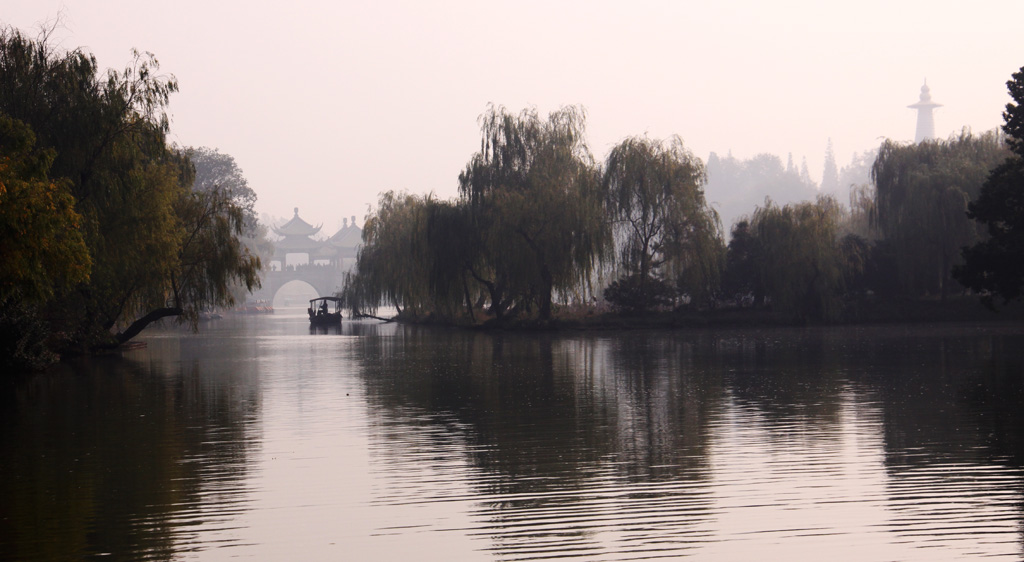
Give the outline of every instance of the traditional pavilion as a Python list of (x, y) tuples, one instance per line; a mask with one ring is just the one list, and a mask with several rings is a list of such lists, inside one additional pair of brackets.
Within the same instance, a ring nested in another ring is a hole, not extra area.
[(343, 226), (332, 236), (327, 240), (321, 248), (320, 253), (323, 257), (318, 259), (327, 259), (338, 268), (347, 270), (355, 263), (358, 249), (362, 241), (362, 229), (356, 226), (356, 217), (352, 215), (350, 224), (348, 219), (343, 219)]
[[(286, 256), (290, 254), (305, 254), (308, 258), (308, 263), (312, 265), (329, 265), (339, 269), (347, 270), (354, 264), (358, 249), (361, 244), (362, 229), (356, 226), (356, 216), (351, 216), (351, 222), (346, 218), (341, 229), (327, 240), (317, 240), (312, 237), (321, 231), (323, 225), (313, 226), (299, 217), (298, 208), (295, 208), (293, 218), (280, 227), (272, 227), (272, 231), (281, 238), (275, 244), (275, 254), (271, 260), (272, 268), (281, 271), (287, 266)], [(273, 262), (279, 262), (274, 267)]]
[(321, 230), (322, 226), (314, 226), (300, 219), (297, 206), (292, 219), (280, 227), (272, 227), (273, 232), (282, 238), (275, 243), (275, 252), (271, 262), (279, 262), (278, 270), (283, 270), (286, 265), (286, 255), (291, 254), (307, 254), (311, 263), (314, 258), (314, 254), (324, 243), (311, 238)]
[(916, 132), (915, 137), (915, 143), (919, 143), (923, 141), (933, 139), (935, 135), (934, 127), (933, 110), (943, 105), (932, 101), (930, 94), (930, 90), (926, 81), (921, 89), (918, 103), (907, 106), (918, 111)]

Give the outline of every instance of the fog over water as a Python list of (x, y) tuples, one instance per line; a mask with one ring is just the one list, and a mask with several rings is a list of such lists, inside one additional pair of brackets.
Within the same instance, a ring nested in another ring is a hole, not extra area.
[(265, 3), (185, 0), (171, 4), (81, 0), (7, 0), (0, 21), (27, 31), (62, 14), (52, 36), (61, 48), (82, 47), (94, 53), (103, 67), (124, 67), (133, 48), (153, 52), (182, 88), (171, 100), (172, 140), (182, 145), (214, 147), (235, 157), (259, 196), (257, 211), (288, 219), (296, 206), (307, 220), (333, 233), (345, 216), (363, 216), (382, 190), (397, 189), (453, 197), (457, 176), (479, 144), (477, 118), (491, 102), (517, 111), (532, 104), (543, 113), (569, 103), (586, 106), (591, 149), (599, 161), (622, 137), (644, 134), (660, 139), (677, 133), (705, 163), (711, 152), (746, 159), (765, 152), (807, 163), (811, 180), (820, 183), (826, 146), (830, 138), (840, 167), (887, 138), (911, 141), (915, 130), (914, 104), (925, 78), (941, 107), (936, 113), (936, 135), (943, 138), (965, 126), (979, 132), (1000, 126), (1009, 75), (1024, 64), (1018, 27), (1024, 4), (1010, 0), (968, 4), (942, 1), (823, 3), (810, 1), (706, 3), (657, 1), (619, 2), (325, 2)]

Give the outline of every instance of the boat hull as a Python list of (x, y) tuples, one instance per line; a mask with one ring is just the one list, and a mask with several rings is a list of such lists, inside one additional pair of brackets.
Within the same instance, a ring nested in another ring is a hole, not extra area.
[(320, 313), (322, 314), (310, 313), (310, 326), (318, 326), (337, 325), (341, 323), (342, 317), (341, 313)]

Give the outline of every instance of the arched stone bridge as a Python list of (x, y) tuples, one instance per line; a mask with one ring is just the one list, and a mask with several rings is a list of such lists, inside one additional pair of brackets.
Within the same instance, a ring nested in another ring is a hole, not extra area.
[(302, 281), (313, 287), (319, 296), (331, 296), (340, 291), (344, 280), (345, 271), (331, 265), (324, 265), (311, 264), (307, 265), (290, 266), (282, 270), (265, 271), (262, 280), (262, 288), (253, 293), (255, 298), (266, 299), (272, 303), (279, 289), (289, 282), (296, 281)]
[[(340, 291), (346, 273), (355, 263), (361, 243), (362, 230), (356, 224), (356, 217), (344, 218), (342, 227), (333, 235), (325, 239), (319, 240), (311, 238), (320, 232), (322, 226), (314, 226), (302, 220), (296, 206), (293, 218), (283, 225), (272, 227), (273, 233), (281, 239), (274, 241), (275, 250), (272, 258), (268, 262), (270, 269), (263, 273), (261, 289), (253, 293), (253, 298), (273, 302), (280, 288), (291, 282), (300, 281), (312, 287), (320, 297), (331, 296)], [(288, 265), (290, 255), (294, 261), (303, 263)]]

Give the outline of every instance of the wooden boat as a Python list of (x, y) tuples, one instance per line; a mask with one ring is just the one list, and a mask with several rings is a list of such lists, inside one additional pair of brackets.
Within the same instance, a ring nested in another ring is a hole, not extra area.
[[(342, 315), (341, 311), (342, 303), (342, 299), (335, 297), (321, 297), (309, 300), (310, 305), (307, 311), (309, 315), (311, 326), (319, 326), (338, 325), (341, 323)], [(329, 305), (333, 302), (333, 306)]]

